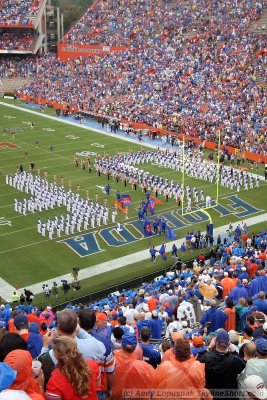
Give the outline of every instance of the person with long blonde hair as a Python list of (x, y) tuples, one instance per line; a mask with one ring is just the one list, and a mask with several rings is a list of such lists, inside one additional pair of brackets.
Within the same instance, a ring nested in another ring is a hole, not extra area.
[(78, 349), (75, 340), (69, 337), (62, 336), (53, 339), (53, 347), (54, 355), (58, 363), (56, 368), (53, 372), (47, 384), (46, 395), (47, 400), (97, 400), (96, 389), (100, 376), (99, 368), (96, 362), (92, 360), (84, 360), (82, 355)]

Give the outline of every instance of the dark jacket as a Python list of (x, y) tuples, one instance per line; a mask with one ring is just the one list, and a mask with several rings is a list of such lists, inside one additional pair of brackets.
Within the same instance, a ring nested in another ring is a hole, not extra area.
[[(199, 358), (199, 362), (205, 363), (206, 383), (206, 388), (210, 390), (215, 400), (220, 395), (216, 394), (216, 390), (220, 389), (221, 390), (238, 389), (237, 377), (242, 371), (245, 367), (245, 364), (241, 358), (234, 354), (234, 355), (229, 352), (225, 353), (222, 353), (214, 349), (209, 351)], [(235, 398), (234, 394), (232, 398)]]

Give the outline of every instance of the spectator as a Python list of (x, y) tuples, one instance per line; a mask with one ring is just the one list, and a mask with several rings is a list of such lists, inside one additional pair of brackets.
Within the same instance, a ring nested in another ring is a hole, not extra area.
[(254, 331), (253, 336), (254, 339), (256, 339), (260, 337), (264, 334), (263, 326), (265, 322), (266, 318), (264, 313), (260, 312), (256, 312), (254, 313), (255, 321), (257, 327)]
[(147, 362), (149, 364), (155, 369), (160, 364), (161, 360), (161, 356), (159, 350), (151, 344), (150, 345), (151, 331), (148, 327), (143, 327), (141, 330), (141, 341), (140, 346), (143, 352), (143, 360)]
[(212, 300), (210, 303), (211, 308), (207, 310), (204, 314), (200, 322), (202, 326), (207, 323), (209, 323), (209, 327), (210, 331), (216, 331), (216, 330), (221, 328), (225, 329), (225, 322), (227, 318), (227, 317), (223, 312), (223, 311), (217, 309), (216, 301)]
[(255, 375), (259, 376), (263, 379), (265, 386), (267, 383), (267, 371), (266, 367), (267, 353), (267, 342), (265, 339), (261, 338), (255, 341), (256, 348), (257, 354), (257, 358), (252, 358), (248, 361), (244, 370), (240, 375), (238, 379), (239, 385), (239, 386), (242, 390), (244, 386), (244, 380), (251, 375)]
[(53, 372), (47, 384), (46, 395), (47, 400), (57, 399), (64, 400), (80, 400), (84, 399), (89, 400), (97, 400), (96, 390), (97, 386), (100, 381), (100, 371), (96, 362), (92, 360), (84, 360), (82, 355), (78, 350), (75, 340), (69, 337), (60, 336), (62, 337), (53, 339), (53, 345), (54, 355), (57, 361), (57, 367)]
[(213, 395), (214, 392), (214, 399), (220, 398), (219, 392), (229, 389), (238, 389), (237, 380), (238, 375), (243, 371), (245, 364), (237, 355), (235, 347), (230, 342), (228, 333), (224, 330), (220, 329), (217, 334), (216, 339), (214, 339), (210, 345), (211, 350), (209, 351), (200, 358), (200, 362), (205, 363), (206, 379), (206, 387), (210, 390)]
[(224, 312), (227, 317), (227, 319), (225, 323), (225, 328), (228, 333), (231, 330), (236, 330), (236, 311), (234, 307), (234, 304), (232, 299), (227, 298), (225, 304), (226, 302), (226, 307), (224, 310)]
[(267, 397), (267, 390), (263, 381), (261, 377), (255, 375), (251, 375), (244, 380), (244, 389), (248, 396), (249, 400), (253, 400), (266, 399)]
[(32, 400), (44, 400), (42, 393), (44, 393), (43, 382), (43, 378), (42, 374), (36, 379), (33, 378), (31, 369), (32, 367), (32, 358), (29, 352), (24, 350), (14, 350), (9, 353), (3, 361), (7, 364), (17, 372), (16, 378), (13, 384), (9, 388), (9, 389), (21, 391), (21, 390), (26, 392)]
[(265, 293), (262, 291), (261, 290), (258, 294), (258, 299), (254, 301), (254, 306), (257, 307), (257, 310), (267, 315), (267, 299), (265, 297)]
[(114, 378), (115, 364), (114, 358), (111, 347), (110, 341), (106, 339), (103, 335), (100, 335), (93, 330), (96, 320), (96, 314), (91, 310), (87, 309), (83, 310), (79, 313), (79, 322), (80, 326), (86, 333), (85, 337), (88, 337), (92, 344), (91, 343), (92, 349), (91, 347), (92, 354), (90, 357), (98, 362), (101, 372), (101, 382), (97, 390), (98, 396), (99, 399), (104, 398), (107, 392), (109, 394), (113, 385)]
[(162, 333), (162, 325), (163, 327), (162, 320), (158, 317), (158, 313), (155, 309), (152, 313), (152, 318), (150, 322), (151, 334), (151, 338), (154, 339), (161, 339)]
[(28, 327), (29, 329), (29, 324), (26, 315), (22, 314), (15, 316), (14, 320), (14, 324), (18, 334), (27, 342), (27, 346), (28, 350), (33, 358), (36, 358), (41, 352), (41, 351), (43, 344), (42, 338), (40, 335), (33, 332), (29, 332)]
[(147, 394), (141, 397), (145, 399), (150, 398), (149, 390), (154, 387), (154, 368), (144, 361), (138, 360), (135, 350), (137, 345), (137, 338), (132, 334), (128, 333), (123, 336), (121, 343), (122, 349), (115, 352), (116, 366), (114, 380), (114, 384), (112, 389), (111, 400), (120, 400), (122, 397), (122, 391), (129, 389), (136, 389), (140, 390), (145, 389)]
[(27, 343), (19, 334), (15, 333), (6, 332), (6, 333), (2, 338), (0, 342), (0, 363), (1, 361), (2, 363), (5, 358), (11, 351), (19, 349), (23, 350), (27, 350)]
[[(155, 372), (155, 388), (157, 389), (156, 393), (166, 393), (167, 390), (192, 390), (193, 387), (195, 392), (193, 399), (201, 399), (204, 391), (205, 393), (205, 398), (211, 399), (212, 398), (209, 392), (205, 388), (205, 368), (200, 362), (196, 361), (191, 356), (189, 340), (183, 339), (177, 339), (174, 346), (174, 357), (167, 361), (162, 362)], [(156, 400), (158, 398), (156, 394), (155, 396)], [(197, 394), (199, 390), (199, 396)]]

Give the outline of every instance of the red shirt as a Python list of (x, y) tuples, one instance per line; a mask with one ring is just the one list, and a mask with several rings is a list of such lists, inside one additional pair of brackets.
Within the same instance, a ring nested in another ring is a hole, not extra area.
[(98, 400), (96, 393), (96, 386), (97, 380), (100, 376), (100, 371), (98, 366), (96, 362), (92, 360), (85, 360), (89, 367), (92, 373), (90, 377), (90, 383), (89, 394), (86, 398), (82, 398), (77, 396), (71, 383), (60, 371), (58, 367), (53, 371), (47, 385), (46, 395), (48, 400), (52, 399), (73, 400)]

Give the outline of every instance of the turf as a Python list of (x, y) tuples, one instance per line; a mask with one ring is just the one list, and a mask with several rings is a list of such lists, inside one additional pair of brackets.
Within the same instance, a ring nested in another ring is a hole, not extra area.
[[(34, 172), (39, 170), (42, 177), (46, 171), (49, 180), (54, 181), (55, 175), (59, 185), (63, 176), (65, 188), (68, 188), (71, 180), (72, 191), (76, 191), (79, 184), (81, 196), (86, 197), (86, 190), (89, 190), (90, 198), (95, 199), (95, 194), (99, 194), (100, 203), (105, 201), (105, 197), (96, 185), (105, 186), (108, 180), (104, 176), (98, 177), (94, 171), (90, 174), (75, 167), (74, 156), (77, 151), (94, 151), (100, 154), (107, 154), (112, 155), (118, 152), (127, 152), (130, 148), (134, 151), (139, 151), (142, 145), (128, 143), (116, 137), (108, 137), (98, 133), (44, 118), (41, 112), (39, 116), (5, 107), (0, 105), (0, 132), (8, 128), (8, 133), (0, 139), (4, 142), (10, 142), (19, 146), (14, 149), (0, 148), (0, 168), (1, 172), (0, 181), (0, 218), (11, 220), (12, 226), (2, 225), (0, 219), (0, 254), (1, 260), (0, 273), (2, 278), (12, 285), (22, 287), (56, 277), (71, 272), (73, 266), (88, 267), (107, 261), (111, 262), (118, 257), (149, 248), (149, 239), (141, 239), (136, 242), (119, 247), (109, 247), (98, 235), (97, 239), (104, 251), (92, 256), (81, 258), (66, 246), (56, 240), (50, 241), (37, 233), (37, 219), (39, 215), (42, 221), (54, 215), (60, 215), (65, 209), (56, 209), (24, 216), (17, 214), (14, 210), (14, 197), (20, 200), (28, 196), (5, 184), (5, 173), (14, 173), (20, 164), (27, 170), (31, 162), (35, 163)], [(93, 280), (85, 280), (82, 286), (89, 291), (102, 288), (114, 282), (139, 276), (148, 271), (162, 268), (163, 263), (159, 260), (152, 267), (148, 259), (144, 261), (106, 274), (98, 276)], [(129, 220), (133, 221), (137, 219), (136, 209), (143, 197), (141, 190), (133, 191), (129, 185), (125, 190), (123, 184), (111, 181), (111, 194), (107, 200), (111, 209), (117, 191), (130, 194), (135, 204), (129, 208)], [(266, 184), (262, 182), (260, 188), (239, 193), (239, 197), (254, 206), (266, 212)], [(181, 174), (167, 169), (149, 165), (142, 168), (157, 175), (167, 177), (181, 183)], [(203, 181), (187, 178), (185, 183), (192, 187), (196, 185), (214, 198), (216, 193), (216, 186)], [(220, 226), (238, 220), (232, 216), (220, 217), (215, 211), (211, 210), (214, 226)], [(157, 207), (157, 214), (177, 208), (174, 199)], [(232, 191), (220, 188), (220, 204), (227, 205), (226, 196), (236, 194)], [(183, 237), (189, 228), (184, 228), (176, 232), (179, 238)], [(205, 230), (205, 223), (193, 225), (195, 230)], [(153, 237), (153, 244), (158, 245), (162, 243), (162, 237)], [(15, 139), (10, 138), (12, 129), (16, 130)], [(54, 110), (48, 109), (44, 113), (54, 115)], [(257, 229), (264, 229), (267, 225), (262, 223)], [(119, 218), (125, 223), (125, 216), (121, 214)], [(30, 129), (29, 122), (34, 122), (34, 128)], [(50, 150), (50, 145), (54, 145), (54, 151)], [(35, 143), (38, 138), (39, 143), (37, 147)], [(105, 147), (96, 147), (96, 143)], [(28, 151), (28, 158), (24, 155)], [(259, 173), (263, 173), (262, 166)]]

